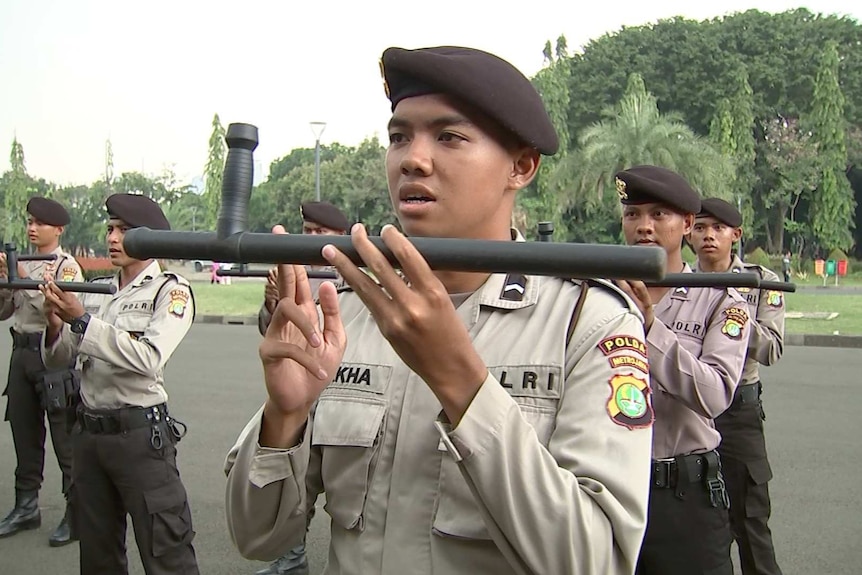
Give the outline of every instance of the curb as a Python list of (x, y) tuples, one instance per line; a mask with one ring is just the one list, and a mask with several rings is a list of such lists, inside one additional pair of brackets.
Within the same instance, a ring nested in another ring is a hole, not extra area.
[[(815, 334), (803, 334), (794, 333), (785, 335), (785, 345), (790, 346), (849, 348), (862, 348), (862, 336)], [(250, 325), (257, 326), (257, 316), (231, 316), (209, 315), (200, 315), (195, 318), (195, 323), (229, 325)]]

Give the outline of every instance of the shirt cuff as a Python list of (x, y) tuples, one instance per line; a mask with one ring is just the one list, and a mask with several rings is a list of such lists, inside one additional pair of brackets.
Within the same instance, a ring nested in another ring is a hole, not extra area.
[[(293, 447), (286, 449), (263, 447), (255, 440), (255, 450), (249, 470), (249, 481), (258, 488), (262, 488), (270, 484), (296, 476), (295, 468), (308, 459), (305, 453), (308, 449), (310, 438), (308, 434), (311, 426), (306, 424), (300, 443)], [(249, 436), (255, 438), (259, 437), (262, 418), (262, 409), (257, 416), (257, 425)]]
[(108, 324), (100, 319), (95, 317), (91, 317), (86, 328), (83, 335), (72, 333), (73, 337), (79, 338), (79, 353), (87, 354), (96, 357), (102, 357), (105, 353), (99, 353), (100, 343), (105, 331), (107, 330)]
[(437, 428), (441, 435), (441, 442), (457, 461), (485, 452), (499, 437), (511, 409), (517, 409), (517, 404), (493, 376), (489, 374), (456, 427), (452, 430), (450, 424), (444, 419), (438, 422)]

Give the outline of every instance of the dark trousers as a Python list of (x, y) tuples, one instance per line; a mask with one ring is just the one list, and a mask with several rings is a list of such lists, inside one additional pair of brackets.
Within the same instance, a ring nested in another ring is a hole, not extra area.
[(160, 424), (164, 444), (158, 450), (151, 444), (152, 428), (142, 427), (118, 433), (91, 433), (76, 425), (73, 435), (74, 457), (73, 473), (77, 506), (76, 521), (77, 533), (80, 539), (80, 571), (82, 575), (115, 575), (128, 573), (125, 540), (127, 514), (131, 516), (137, 544), (145, 572), (149, 575), (199, 575), (192, 541), (194, 534), (187, 495), (176, 464), (176, 447), (164, 423)]
[[(39, 491), (43, 481), (45, 450), (46, 428), (45, 424), (46, 412), (41, 406), (37, 388), (40, 378), (45, 371), (38, 347), (14, 347), (11, 355), (7, 387), (3, 394), (8, 396), (5, 419), (10, 422), (17, 461), (15, 472), (15, 489), (29, 491)], [(71, 482), (72, 460), (72, 447), (66, 425), (66, 411), (58, 411), (47, 415), (54, 451), (62, 473), (62, 492), (68, 497)]]
[(739, 551), (740, 563), (743, 575), (781, 575), (781, 570), (777, 563), (771, 533), (767, 523), (772, 511), (767, 483), (773, 477), (768, 460), (764, 433), (762, 405), (759, 398), (754, 402), (742, 402), (737, 399), (727, 411), (715, 420), (715, 424), (722, 436), (722, 442), (719, 448), (727, 487), (731, 503), (730, 516), (732, 534)]
[(734, 575), (730, 554), (731, 536), (727, 509), (711, 507), (709, 494), (705, 485), (694, 483), (687, 487), (683, 500), (677, 496), (677, 490), (672, 488), (651, 488), (647, 528), (635, 573), (639, 575)]

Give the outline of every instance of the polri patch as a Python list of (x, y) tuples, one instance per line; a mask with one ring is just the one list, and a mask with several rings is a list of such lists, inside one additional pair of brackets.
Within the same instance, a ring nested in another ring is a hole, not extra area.
[(598, 343), (598, 347), (606, 357), (613, 353), (628, 350), (634, 351), (640, 353), (643, 357), (647, 357), (647, 350), (645, 344), (640, 340), (631, 336), (615, 335), (604, 339)]
[(767, 305), (771, 307), (777, 308), (781, 308), (783, 305), (783, 294), (779, 291), (775, 291), (771, 290), (767, 292)]
[(61, 275), (62, 281), (66, 282), (70, 282), (74, 280), (77, 274), (77, 270), (73, 267), (69, 266), (70, 267), (64, 267)]
[(613, 376), (609, 381), (611, 388), (611, 393), (607, 403), (607, 411), (613, 421), (619, 425), (632, 429), (650, 427), (654, 419), (654, 414), (649, 396), (651, 391), (646, 380), (630, 374)]
[(722, 327), (721, 332), (731, 339), (737, 340), (741, 338), (743, 333), (743, 329), (748, 320), (748, 313), (744, 308), (734, 306), (724, 310), (725, 318), (724, 324)]
[(183, 318), (189, 299), (189, 293), (180, 289), (175, 289), (170, 292), (170, 303), (168, 309), (170, 314), (178, 318)]
[(649, 374), (649, 369), (648, 362), (642, 358), (626, 355), (619, 355), (607, 358), (612, 368), (622, 368), (627, 367), (632, 368), (645, 374)]

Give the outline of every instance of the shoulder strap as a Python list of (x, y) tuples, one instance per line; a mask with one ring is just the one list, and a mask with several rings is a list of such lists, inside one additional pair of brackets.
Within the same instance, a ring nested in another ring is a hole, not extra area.
[(575, 306), (573, 310), (567, 331), (566, 342), (567, 348), (570, 343), (581, 313), (583, 308), (589, 286), (588, 282), (581, 282), (581, 291)]
[(185, 286), (188, 288), (193, 304), (193, 314), (192, 321), (194, 322), (196, 315), (196, 308), (194, 294), (191, 285), (187, 282), (183, 283), (179, 281), (179, 276), (170, 272), (163, 272), (165, 279), (159, 287), (152, 301), (152, 309), (155, 310), (158, 298), (167, 284), (172, 280), (176, 281), (178, 285), (180, 284)]

